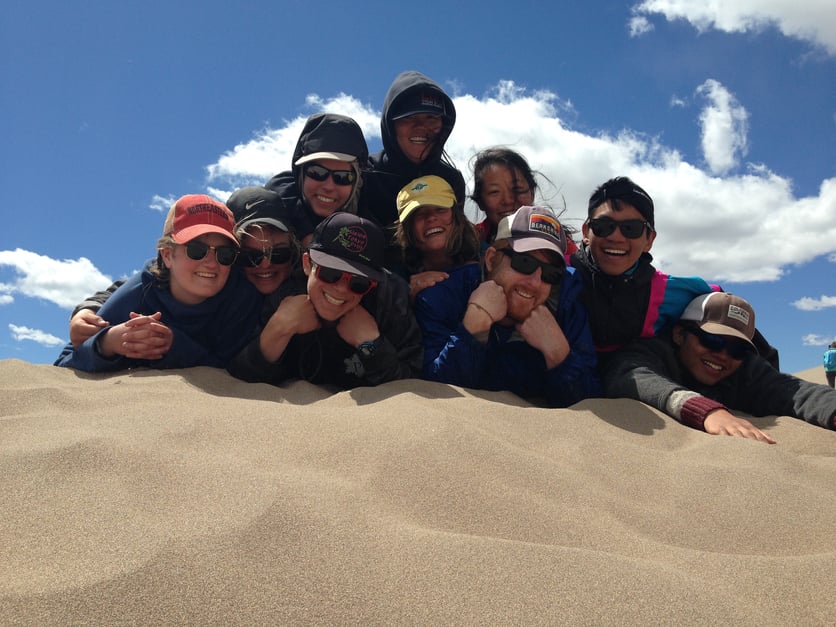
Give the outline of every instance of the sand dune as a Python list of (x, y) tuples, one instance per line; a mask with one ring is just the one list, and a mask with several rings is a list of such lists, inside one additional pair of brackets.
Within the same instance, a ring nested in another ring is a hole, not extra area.
[[(299, 381), (283, 388), (239, 382), (221, 371), (207, 368), (94, 375), (13, 360), (0, 361), (2, 416), (0, 420), (0, 622), (35, 624), (190, 623), (465, 624), (832, 624), (836, 609), (836, 433), (785, 416), (752, 420), (779, 440), (776, 446), (698, 433), (633, 400), (588, 400), (563, 411), (532, 407), (510, 394), (477, 392), (416, 380), (333, 394)], [(823, 383), (820, 367), (800, 374)]]

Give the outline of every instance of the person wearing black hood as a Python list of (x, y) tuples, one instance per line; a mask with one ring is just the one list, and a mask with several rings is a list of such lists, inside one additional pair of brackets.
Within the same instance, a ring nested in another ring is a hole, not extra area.
[(336, 211), (343, 211), (357, 215), (361, 188), (363, 184), (363, 171), (367, 169), (369, 156), (367, 144), (361, 129), (355, 120), (343, 115), (328, 113), (317, 113), (308, 118), (298, 139), (292, 158), (292, 169), (276, 175), (267, 182), (265, 187), (278, 193), (291, 211), (292, 226), (303, 247), (307, 247), (314, 229), (322, 220)]
[(411, 181), (422, 176), (435, 175), (445, 179), (453, 188), (458, 204), (462, 206), (465, 200), (465, 182), (462, 173), (454, 167), (444, 152), (445, 145), (455, 125), (456, 111), (452, 100), (437, 83), (417, 71), (405, 71), (395, 78), (384, 99), (381, 120), (381, 134), (383, 149), (370, 157), (371, 171), (366, 174), (361, 195), (361, 215), (371, 218), (384, 227), (389, 227), (398, 221), (396, 198), (401, 189)]

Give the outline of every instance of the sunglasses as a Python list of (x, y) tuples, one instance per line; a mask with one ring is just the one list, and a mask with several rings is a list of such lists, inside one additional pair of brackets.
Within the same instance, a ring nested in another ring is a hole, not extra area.
[(234, 263), (240, 250), (234, 246), (211, 246), (199, 240), (193, 240), (185, 244), (186, 253), (189, 258), (196, 261), (204, 259), (210, 250), (214, 251), (218, 263), (223, 266), (229, 266)]
[(350, 290), (357, 295), (365, 295), (377, 286), (377, 282), (369, 278), (348, 272), (319, 265), (315, 265), (314, 273), (317, 278), (322, 281), (329, 284), (335, 284), (342, 280), (344, 277), (348, 278), (348, 285)]
[(541, 261), (529, 255), (516, 252), (509, 248), (500, 248), (500, 252), (510, 257), (510, 265), (512, 269), (526, 275), (532, 275), (538, 268), (542, 268), (541, 277), (542, 281), (551, 285), (555, 285), (560, 282), (563, 272), (563, 268), (547, 263)]
[(600, 237), (606, 237), (612, 234), (618, 227), (623, 236), (630, 239), (637, 239), (642, 236), (646, 229), (652, 231), (653, 229), (649, 222), (637, 219), (631, 219), (620, 221), (616, 221), (609, 218), (596, 218), (588, 220), (588, 224), (595, 236)]
[(293, 255), (292, 248), (285, 246), (278, 246), (269, 248), (262, 250), (249, 249), (245, 248), (241, 249), (237, 264), (244, 266), (250, 266), (254, 267), (259, 266), (264, 258), (269, 259), (269, 264), (274, 265), (284, 264), (290, 261)]
[(698, 340), (701, 345), (709, 351), (718, 353), (725, 350), (731, 359), (742, 360), (745, 356), (753, 351), (752, 347), (747, 343), (742, 341), (730, 339), (725, 336), (708, 333), (699, 328), (685, 327), (685, 332), (693, 334)]
[(321, 182), (326, 181), (330, 175), (335, 185), (348, 186), (353, 185), (357, 178), (356, 172), (352, 169), (344, 170), (332, 170), (319, 164), (311, 163), (303, 166), (303, 175), (316, 181)]

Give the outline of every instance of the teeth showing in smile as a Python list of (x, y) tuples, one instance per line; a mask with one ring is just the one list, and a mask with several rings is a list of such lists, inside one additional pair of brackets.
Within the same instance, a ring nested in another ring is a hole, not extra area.
[(425, 143), (429, 140), (425, 137), (417, 136), (413, 137), (409, 137), (409, 141), (416, 143)]
[(609, 255), (611, 255), (622, 256), (627, 254), (627, 252), (622, 250), (612, 249), (604, 249), (604, 252)]
[(217, 276), (215, 273), (200, 272), (196, 272), (196, 275), (202, 278), (213, 279)]
[(427, 237), (437, 234), (443, 233), (444, 229), (440, 227), (435, 228), (431, 229), (425, 231), (424, 235)]
[(337, 201), (333, 198), (320, 195), (317, 194), (315, 197), (320, 202), (328, 204), (336, 202)]
[(323, 291), (323, 296), (328, 303), (335, 306), (340, 306), (345, 303), (345, 300), (336, 298), (331, 296), (327, 293)]
[(534, 298), (534, 294), (526, 291), (524, 291), (518, 288), (515, 291), (516, 294), (523, 298), (528, 299)]
[(723, 367), (710, 361), (706, 360), (701, 360), (703, 364), (710, 368), (711, 369), (716, 371), (720, 371), (723, 370)]

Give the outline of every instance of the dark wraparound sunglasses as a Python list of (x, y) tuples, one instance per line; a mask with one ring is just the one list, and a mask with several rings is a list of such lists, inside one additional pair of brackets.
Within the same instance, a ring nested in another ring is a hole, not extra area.
[(326, 181), (330, 175), (335, 185), (346, 186), (353, 185), (357, 177), (356, 173), (353, 169), (341, 170), (333, 170), (318, 164), (312, 163), (303, 165), (303, 174), (307, 177), (319, 182)]
[(620, 221), (613, 220), (609, 218), (595, 218), (589, 220), (588, 224), (595, 236), (600, 237), (606, 237), (610, 235), (618, 228), (619, 228), (623, 236), (630, 239), (639, 239), (647, 228), (650, 233), (653, 229), (649, 222), (637, 219), (631, 219)]
[(193, 260), (203, 260), (211, 249), (215, 252), (216, 259), (219, 264), (225, 266), (233, 265), (239, 253), (239, 248), (232, 246), (211, 246), (199, 240), (193, 240), (185, 244), (187, 256)]
[(278, 246), (269, 248), (262, 250), (249, 249), (245, 248), (241, 249), (238, 261), (238, 265), (255, 267), (260, 265), (263, 259), (267, 258), (270, 264), (280, 265), (289, 262), (293, 256), (293, 252), (291, 248), (286, 246)]
[(701, 345), (709, 351), (719, 353), (725, 350), (732, 359), (738, 360), (742, 360), (745, 356), (753, 351), (752, 347), (747, 343), (739, 340), (729, 338), (725, 336), (713, 334), (706, 332), (701, 329), (693, 327), (684, 327), (684, 331), (695, 336)]
[(543, 282), (555, 285), (559, 283), (563, 273), (563, 268), (547, 263), (541, 261), (529, 255), (523, 253), (519, 253), (509, 248), (500, 248), (500, 252), (510, 257), (510, 267), (516, 271), (526, 275), (532, 275), (538, 268), (542, 268), (541, 279)]
[(363, 296), (377, 286), (377, 282), (369, 278), (340, 270), (326, 267), (317, 264), (314, 271), (317, 278), (322, 281), (329, 284), (336, 284), (345, 277), (348, 279), (348, 285), (350, 290), (354, 293)]

